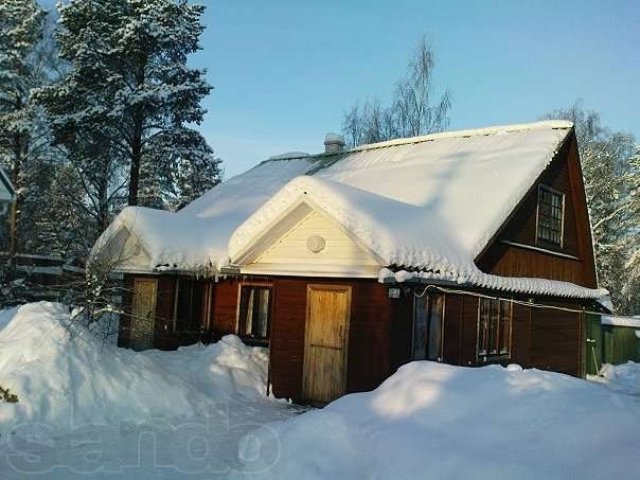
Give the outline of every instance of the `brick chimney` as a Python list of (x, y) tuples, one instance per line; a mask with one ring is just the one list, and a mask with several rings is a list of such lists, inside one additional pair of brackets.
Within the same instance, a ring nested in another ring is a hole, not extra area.
[(330, 154), (340, 153), (345, 148), (345, 142), (344, 138), (340, 135), (333, 133), (328, 133), (325, 138), (324, 143), (325, 149), (325, 153)]

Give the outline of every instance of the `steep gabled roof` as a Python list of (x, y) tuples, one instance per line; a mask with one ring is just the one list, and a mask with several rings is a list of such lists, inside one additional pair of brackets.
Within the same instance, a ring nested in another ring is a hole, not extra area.
[[(114, 223), (124, 224), (144, 241), (151, 260), (150, 268), (165, 264), (178, 269), (194, 269), (205, 264), (217, 268), (226, 266), (263, 233), (270, 224), (305, 195), (364, 243), (390, 266), (437, 275), (448, 280), (469, 282), (500, 288), (498, 281), (477, 270), (474, 260), (553, 158), (573, 128), (570, 122), (548, 121), (528, 124), (441, 133), (363, 146), (342, 153), (269, 160), (243, 174), (226, 181), (177, 213), (150, 214), (143, 209), (136, 209), (135, 216), (128, 208)], [(546, 282), (542, 293), (575, 296), (601, 296), (602, 292), (581, 288), (563, 292), (555, 288), (564, 282)], [(525, 286), (505, 279), (505, 288), (521, 290)], [(524, 290), (534, 293), (542, 288), (535, 282)], [(106, 232), (96, 246), (104, 244), (113, 233)], [(136, 225), (136, 215), (145, 219)]]

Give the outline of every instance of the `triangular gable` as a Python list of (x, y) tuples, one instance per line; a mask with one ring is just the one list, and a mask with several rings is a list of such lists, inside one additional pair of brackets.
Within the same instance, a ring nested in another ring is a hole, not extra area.
[(382, 260), (328, 214), (308, 199), (302, 198), (260, 234), (230, 261), (244, 273), (294, 274), (308, 276), (342, 276), (376, 278), (382, 265)]
[[(485, 272), (508, 276), (521, 276), (526, 275), (565, 281), (592, 288), (597, 287), (597, 282), (587, 206), (575, 134), (570, 134), (555, 158), (536, 180), (523, 198), (484, 250), (475, 260), (479, 268)], [(538, 196), (540, 186), (552, 189), (564, 195), (562, 245), (557, 246), (539, 243), (536, 236)]]

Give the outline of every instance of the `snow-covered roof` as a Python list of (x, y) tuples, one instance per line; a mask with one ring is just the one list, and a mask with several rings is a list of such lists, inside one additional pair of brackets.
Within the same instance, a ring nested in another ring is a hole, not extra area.
[(227, 242), (234, 230), (287, 182), (293, 178), (304, 174), (314, 166), (314, 160), (306, 157), (265, 161), (247, 171), (220, 184), (176, 213), (140, 207), (128, 207), (123, 210), (96, 242), (93, 251), (98, 252), (125, 226), (137, 239), (147, 254), (149, 271), (161, 265), (183, 270), (196, 270), (206, 267), (222, 267), (228, 263)]
[(299, 154), (273, 158), (221, 184), (177, 213), (167, 213), (138, 208), (125, 210), (97, 243), (104, 244), (120, 225), (126, 225), (140, 240), (149, 255), (151, 269), (161, 264), (182, 269), (192, 269), (204, 265), (220, 268), (227, 266), (263, 232), (297, 202), (308, 201), (323, 210), (382, 259), (385, 266), (458, 282), (532, 293), (593, 298), (601, 297), (603, 292), (561, 282), (533, 279), (512, 279), (487, 275), (476, 267), (474, 260), (554, 157), (572, 128), (571, 122), (546, 121), (528, 124), (441, 133), (362, 146), (335, 154), (304, 155)]

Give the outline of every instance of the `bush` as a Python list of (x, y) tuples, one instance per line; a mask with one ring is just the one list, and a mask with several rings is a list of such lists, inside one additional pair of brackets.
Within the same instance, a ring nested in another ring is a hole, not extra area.
[(16, 403), (19, 401), (17, 395), (10, 392), (10, 390), (2, 387), (1, 385), (0, 388), (0, 403)]

